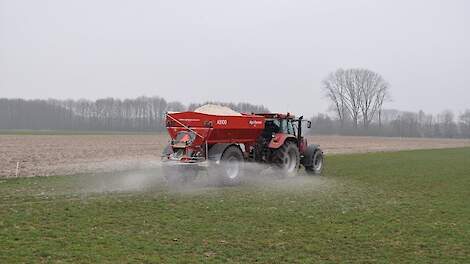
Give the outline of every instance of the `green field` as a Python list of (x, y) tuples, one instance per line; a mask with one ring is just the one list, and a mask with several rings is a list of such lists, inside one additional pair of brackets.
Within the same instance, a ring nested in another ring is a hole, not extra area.
[(90, 176), (36, 178), (4, 180), (0, 181), (0, 263), (32, 262), (119, 263), (125, 262), (156, 263), (232, 262), (245, 263), (315, 263), (324, 262), (343, 263), (347, 262), (414, 263), (470, 263), (470, 149), (456, 149), (328, 156), (325, 176), (318, 178), (301, 177), (294, 180), (272, 180), (267, 184), (257, 183), (229, 188), (200, 187), (182, 191), (170, 191), (162, 185), (150, 186), (139, 192), (89, 193), (81, 189)]

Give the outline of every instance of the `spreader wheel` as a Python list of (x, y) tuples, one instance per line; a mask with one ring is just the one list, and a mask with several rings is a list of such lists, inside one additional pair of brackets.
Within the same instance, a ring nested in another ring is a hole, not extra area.
[(296, 144), (292, 142), (286, 142), (285, 144), (275, 151), (274, 156), (274, 162), (280, 169), (283, 177), (292, 177), (296, 176), (299, 168), (300, 162), (300, 154), (298, 148)]
[(236, 185), (240, 184), (243, 172), (244, 166), (244, 161), (243, 154), (238, 146), (230, 146), (224, 151), (220, 160), (219, 164), (213, 164), (209, 169), (209, 173), (213, 182), (217, 185), (230, 186)]

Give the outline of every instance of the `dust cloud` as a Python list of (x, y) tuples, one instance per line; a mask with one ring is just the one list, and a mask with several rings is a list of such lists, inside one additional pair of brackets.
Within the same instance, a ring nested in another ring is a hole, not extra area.
[[(211, 166), (207, 169), (199, 169), (194, 178), (183, 178), (188, 175), (178, 175), (178, 169), (172, 170), (164, 169), (160, 162), (155, 162), (152, 166), (138, 167), (124, 171), (106, 172), (98, 172), (81, 176), (79, 183), (79, 192), (86, 194), (91, 194), (124, 192), (128, 193), (155, 192), (173, 192), (191, 194), (198, 194), (215, 189), (241, 187), (248, 186), (251, 188), (257, 188), (287, 191), (294, 191), (308, 188), (308, 189), (324, 187), (328, 184), (327, 178), (320, 176), (312, 176), (305, 174), (303, 169), (300, 169), (298, 175), (294, 177), (288, 177), (284, 175), (278, 170), (266, 165), (255, 163), (248, 163), (238, 164), (242, 167), (240, 181), (233, 185), (229, 186), (222, 184), (219, 176), (222, 172), (223, 168), (219, 166)], [(176, 182), (172, 182), (168, 181), (169, 171), (174, 175), (180, 176), (180, 180)]]

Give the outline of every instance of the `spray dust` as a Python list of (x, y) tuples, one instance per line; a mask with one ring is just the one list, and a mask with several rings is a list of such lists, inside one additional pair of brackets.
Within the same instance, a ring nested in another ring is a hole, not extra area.
[[(80, 176), (79, 188), (79, 192), (88, 194), (99, 193), (132, 192), (130, 193), (147, 192), (172, 192), (192, 194), (201, 194), (211, 190), (225, 188), (225, 186), (221, 186), (217, 176), (223, 173), (223, 168), (219, 166), (213, 166), (209, 169), (199, 169), (194, 179), (183, 180), (177, 184), (168, 184), (167, 177), (168, 170), (162, 168), (161, 162), (154, 162), (151, 164), (146, 164), (142, 166), (127, 167), (126, 170), (106, 172), (99, 171), (89, 174)], [(241, 169), (240, 184), (236, 186), (232, 186), (227, 188), (248, 187), (287, 191), (297, 191), (295, 190), (318, 188), (327, 184), (326, 178), (318, 176), (309, 176), (300, 171), (296, 177), (286, 177), (278, 170), (266, 165), (255, 163), (249, 163), (245, 162), (240, 165)], [(102, 166), (104, 167), (109, 166), (113, 166), (113, 162)]]

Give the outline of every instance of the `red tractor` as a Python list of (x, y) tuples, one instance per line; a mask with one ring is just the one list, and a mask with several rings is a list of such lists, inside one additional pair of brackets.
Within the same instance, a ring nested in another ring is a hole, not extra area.
[(243, 174), (245, 165), (249, 162), (261, 163), (277, 169), (284, 176), (295, 176), (302, 164), (308, 174), (321, 175), (323, 168), (323, 153), (318, 145), (307, 145), (307, 141), (302, 134), (302, 123), (307, 122), (307, 127), (311, 128), (311, 122), (286, 114), (263, 113), (259, 114), (242, 114), (238, 116), (215, 115), (196, 112), (178, 112), (176, 113), (168, 113), (166, 117), (166, 126), (171, 138), (170, 143), (163, 152), (162, 159), (165, 175), (171, 184), (193, 179), (201, 168), (207, 169), (210, 176), (216, 179), (220, 185), (231, 185), (238, 184)]

